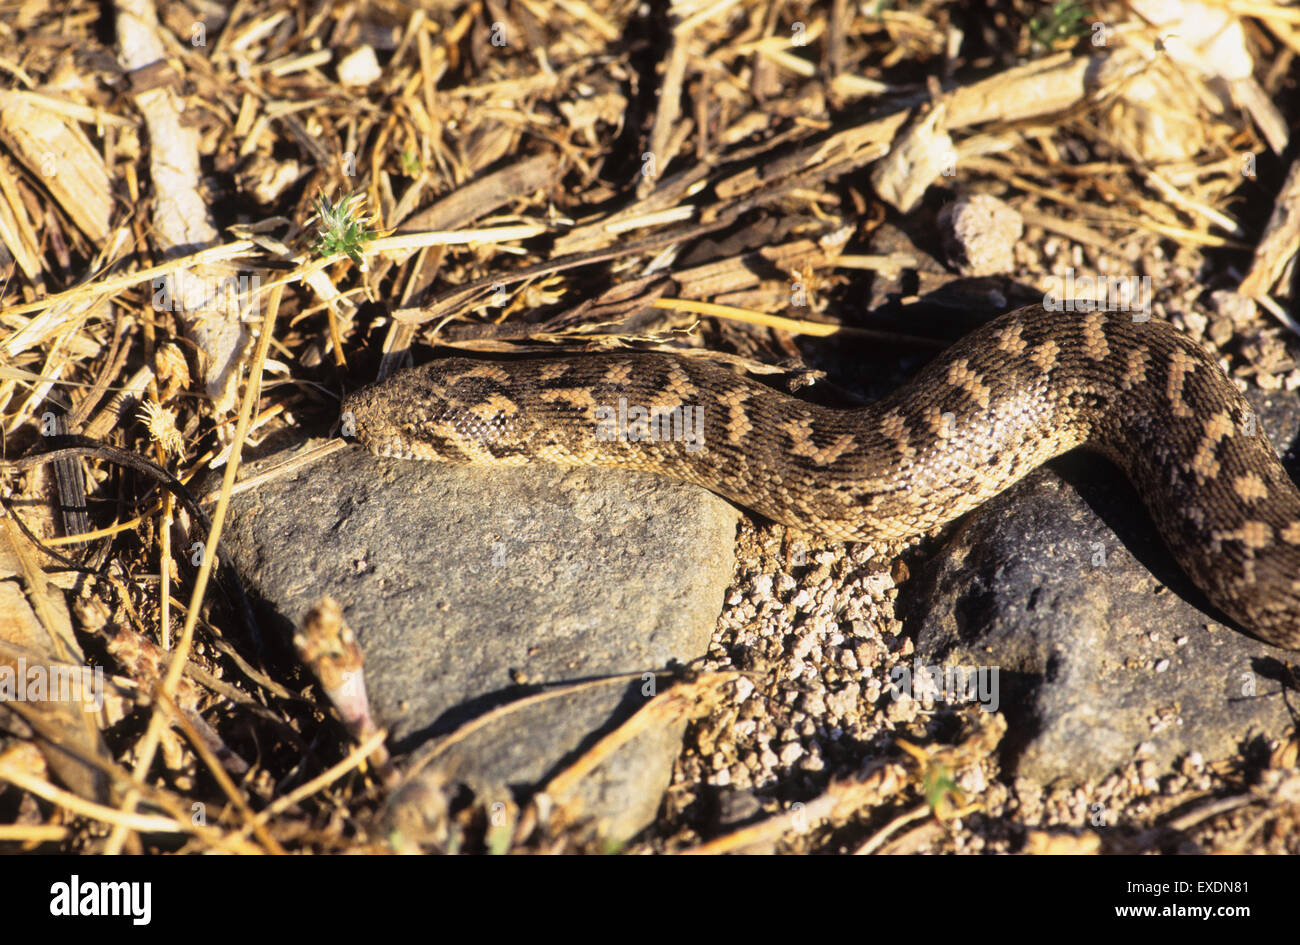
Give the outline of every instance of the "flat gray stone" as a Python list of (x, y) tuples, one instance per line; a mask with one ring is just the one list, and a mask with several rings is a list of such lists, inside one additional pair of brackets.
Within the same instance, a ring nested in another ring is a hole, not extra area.
[[(365, 653), (367, 683), (378, 723), (388, 727), (399, 756), (493, 709), (549, 686), (622, 673), (639, 674), (632, 680), (502, 714), (503, 731), (479, 731), (449, 763), (458, 781), (489, 794), (504, 786), (535, 787), (645, 702), (640, 675), (705, 653), (732, 572), (737, 512), (731, 505), (696, 487), (634, 472), (548, 468), (474, 468), (378, 458), (354, 448), (235, 497), (224, 541), (255, 600), (275, 615), (276, 631), (287, 635), (322, 594), (337, 598)], [(624, 839), (652, 820), (680, 748), (681, 729), (655, 738), (639, 738), (603, 767), (589, 799), (609, 838)], [(254, 463), (250, 474), (285, 457)]]
[[(1265, 644), (1217, 622), (1209, 606), (1164, 549), (1136, 494), (1100, 460), (1071, 457), (1057, 466), (1069, 482), (1052, 470), (1041, 470), (963, 520), (934, 558), (919, 569), (904, 606), (917, 630), (917, 653), (920, 664), (999, 668), (999, 707), (1007, 716), (1006, 762), (1015, 773), (1039, 782), (1096, 780), (1139, 756), (1164, 767), (1194, 751), (1210, 762), (1232, 756), (1254, 737), (1280, 738), (1292, 724), (1280, 680), (1291, 651)], [(1284, 448), (1300, 424), (1294, 396), (1258, 402), (1265, 429)]]

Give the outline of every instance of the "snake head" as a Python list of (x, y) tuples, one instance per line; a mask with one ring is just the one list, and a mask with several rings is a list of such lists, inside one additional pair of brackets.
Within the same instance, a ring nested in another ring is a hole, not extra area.
[(359, 389), (342, 400), (340, 415), (340, 435), (355, 440), (376, 455), (465, 464), (493, 464), (523, 462), (520, 426), (512, 398), (500, 392), (490, 375), (491, 365), (462, 359), (449, 359), (398, 372), (387, 380)]

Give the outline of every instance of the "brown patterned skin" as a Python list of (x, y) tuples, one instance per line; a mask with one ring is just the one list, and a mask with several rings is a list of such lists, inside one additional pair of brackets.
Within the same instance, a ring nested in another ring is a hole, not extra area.
[[(955, 519), (1013, 484), (1038, 465), (1077, 446), (1104, 453), (1131, 478), (1175, 559), (1214, 604), (1262, 640), (1300, 649), (1300, 497), (1244, 398), (1200, 347), (1165, 322), (1128, 313), (1051, 312), (1034, 305), (997, 318), (949, 348), (894, 394), (866, 408), (839, 410), (802, 402), (709, 361), (657, 353), (624, 353), (501, 362), (449, 359), (410, 369), (344, 399), (345, 428), (374, 453), (465, 463), (521, 464), (537, 461), (643, 470), (699, 484), (775, 521), (837, 539), (871, 541), (912, 538)], [(656, 424), (652, 439), (630, 408), (678, 410), (678, 426)], [(618, 428), (620, 397), (628, 423)], [(689, 440), (698, 418), (702, 439)]]

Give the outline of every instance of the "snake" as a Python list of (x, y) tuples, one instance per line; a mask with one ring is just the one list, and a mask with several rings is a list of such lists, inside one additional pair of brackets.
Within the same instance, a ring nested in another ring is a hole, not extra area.
[(775, 522), (835, 540), (879, 543), (915, 540), (958, 519), (1058, 455), (1079, 448), (1102, 454), (1132, 481), (1173, 559), (1211, 603), (1246, 632), (1277, 646), (1300, 650), (1300, 493), (1267, 439), (1252, 407), (1206, 349), (1167, 321), (1141, 312), (1071, 311), (1034, 305), (995, 317), (946, 349), (885, 397), (861, 407), (829, 407), (797, 398), (712, 358), (633, 350), (503, 360), (451, 357), (408, 368), (347, 395), (341, 403), (342, 430), (376, 455), (465, 464), (523, 465), (537, 463), (639, 470), (696, 484)]

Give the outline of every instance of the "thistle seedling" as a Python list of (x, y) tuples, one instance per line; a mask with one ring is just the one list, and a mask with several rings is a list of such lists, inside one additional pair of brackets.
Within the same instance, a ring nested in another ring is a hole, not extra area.
[(1049, 11), (1034, 17), (1028, 24), (1028, 31), (1031, 43), (1034, 49), (1051, 50), (1061, 44), (1072, 44), (1078, 37), (1089, 34), (1089, 25), (1085, 19), (1090, 13), (1087, 7), (1076, 0), (1058, 0)]
[(317, 196), (315, 213), (307, 224), (316, 223), (319, 236), (312, 248), (313, 252), (322, 257), (344, 254), (364, 271), (367, 267), (361, 252), (364, 242), (376, 239), (376, 233), (368, 227), (369, 220), (362, 215), (361, 210), (364, 199), (364, 193), (354, 193), (333, 206), (322, 194)]

